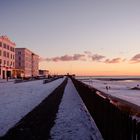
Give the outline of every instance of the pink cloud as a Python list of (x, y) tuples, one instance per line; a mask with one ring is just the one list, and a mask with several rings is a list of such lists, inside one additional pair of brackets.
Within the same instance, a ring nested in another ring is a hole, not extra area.
[(65, 55), (58, 57), (47, 58), (44, 60), (49, 61), (57, 62), (60, 61), (76, 61), (80, 60), (81, 61), (85, 61), (86, 59), (84, 54), (75, 54), (71, 56), (69, 55)]
[(140, 54), (137, 54), (131, 58), (130, 61), (130, 62), (135, 63), (140, 63)]
[(74, 54), (73, 59), (76, 60), (84, 60), (82, 61), (86, 60), (85, 57), (85, 55), (83, 54)]
[(123, 60), (120, 58), (114, 58), (112, 59), (107, 59), (103, 62), (108, 63), (119, 63)]
[(85, 55), (86, 54), (89, 59), (92, 59), (92, 61), (102, 62), (100, 61), (105, 58), (105, 56), (98, 54), (93, 54), (92, 52), (88, 51), (84, 51)]
[(95, 54), (91, 56), (92, 60), (92, 61), (96, 61), (100, 62), (101, 60), (105, 58), (105, 56), (97, 54)]
[[(67, 61), (87, 61), (87, 60), (91, 61), (91, 60), (95, 62), (110, 63), (118, 63), (126, 61), (126, 59), (123, 59), (119, 57), (117, 58), (110, 59), (106, 59), (106, 56), (98, 54), (93, 54), (92, 52), (88, 51), (84, 51), (84, 53), (79, 54), (67, 55), (67, 54), (62, 56), (58, 56), (50, 58), (40, 58), (40, 61), (50, 61), (54, 62)], [(137, 54), (133, 59), (133, 60), (137, 60), (139, 57), (139, 62), (140, 60), (140, 53), (137, 57)]]

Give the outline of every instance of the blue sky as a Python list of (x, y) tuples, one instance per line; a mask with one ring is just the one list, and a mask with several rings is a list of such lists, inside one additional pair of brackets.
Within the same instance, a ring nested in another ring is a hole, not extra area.
[(17, 47), (26, 47), (30, 49), (44, 58), (49, 58), (60, 57), (66, 55), (82, 54), (86, 51), (90, 51), (91, 53), (105, 56), (108, 59), (119, 58), (126, 59), (130, 59), (137, 54), (139, 54), (140, 50), (140, 1), (138, 0), (97, 0), (23, 0), (0, 0), (0, 35), (6, 35), (16, 42)]

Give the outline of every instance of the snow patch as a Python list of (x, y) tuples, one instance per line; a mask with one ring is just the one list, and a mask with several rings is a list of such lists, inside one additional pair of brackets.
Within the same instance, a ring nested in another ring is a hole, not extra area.
[(8, 129), (12, 127), (29, 112), (39, 104), (44, 99), (58, 86), (64, 81), (64, 78), (45, 84), (44, 85), (42, 80), (15, 84), (11, 82), (4, 83), (0, 83), (0, 136), (4, 135), (8, 130)]
[(78, 139), (83, 140), (92, 140), (90, 139), (98, 140), (102, 140), (102, 137), (94, 121), (91, 117), (86, 108), (82, 100), (78, 94), (71, 80), (69, 79), (66, 87), (64, 93), (61, 104), (60, 103), (59, 109), (55, 123), (51, 131), (51, 138), (55, 140), (60, 140), (65, 139), (74, 140)]
[[(139, 106), (140, 106), (140, 90), (134, 90), (130, 89), (140, 84), (140, 81), (131, 82), (127, 81), (110, 81), (94, 80), (89, 80), (85, 81), (82, 81), (82, 82), (95, 88), (106, 93), (119, 98), (122, 99), (123, 99)], [(106, 86), (110, 87), (110, 89), (108, 89), (107, 91)]]

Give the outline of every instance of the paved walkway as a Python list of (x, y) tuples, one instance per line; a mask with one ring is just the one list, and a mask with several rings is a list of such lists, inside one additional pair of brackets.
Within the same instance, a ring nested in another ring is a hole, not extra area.
[(67, 79), (59, 86), (41, 103), (34, 109), (24, 117), (12, 128), (8, 131), (6, 135), (0, 138), (0, 140), (12, 140), (10, 139), (17, 140), (48, 140), (46, 139), (63, 140), (102, 140), (102, 137), (94, 121), (91, 117), (78, 93), (71, 80), (69, 79), (67, 84)]
[(55, 121), (57, 111), (62, 98), (67, 81), (65, 80), (62, 84), (55, 89), (48, 97), (34, 109), (23, 118), (15, 126), (8, 131), (6, 135), (0, 138), (0, 140), (45, 140), (49, 139), (50, 135), (50, 130), (54, 124), (54, 119)]
[(0, 83), (5, 83), (10, 82), (14, 82), (14, 79), (8, 79), (8, 82), (7, 79), (0, 79)]
[(63, 97), (59, 107), (59, 110), (55, 121), (55, 125), (53, 127), (51, 131), (51, 139), (56, 140), (101, 140), (103, 139), (94, 121), (88, 112), (82, 100), (73, 84), (71, 80), (69, 79), (65, 89)]

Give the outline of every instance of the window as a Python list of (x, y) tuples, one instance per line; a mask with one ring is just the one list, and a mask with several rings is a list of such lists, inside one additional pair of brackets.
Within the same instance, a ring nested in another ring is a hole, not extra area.
[(6, 48), (6, 44), (4, 44), (4, 48)]
[(7, 49), (9, 50), (9, 45), (7, 45)]
[(4, 57), (6, 57), (6, 51), (4, 51), (3, 54)]
[(0, 64), (2, 64), (2, 59), (0, 59)]
[(10, 49), (11, 52), (12, 50), (12, 53), (14, 48), (11, 46)]
[(4, 60), (4, 66), (6, 64), (6, 60)]
[(21, 57), (19, 55), (19, 61), (21, 61)]
[(18, 52), (19, 55), (21, 55), (21, 52)]
[(2, 55), (2, 51), (0, 49), (0, 57)]
[(9, 61), (7, 61), (7, 66), (9, 66)]
[(19, 61), (19, 66), (20, 68), (21, 64)]
[(7, 51), (7, 58), (9, 58), (9, 53)]

